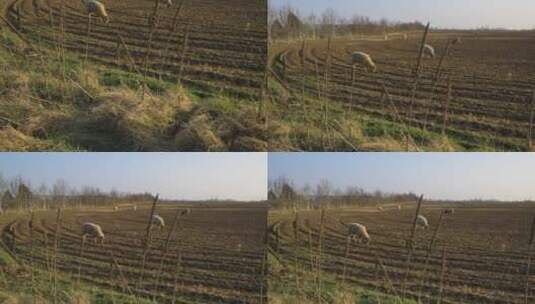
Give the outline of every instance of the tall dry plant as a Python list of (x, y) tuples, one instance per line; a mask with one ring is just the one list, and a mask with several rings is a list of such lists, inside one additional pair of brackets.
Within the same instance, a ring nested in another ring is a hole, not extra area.
[(346, 246), (343, 264), (342, 281), (342, 286), (346, 285), (345, 284), (347, 267), (349, 257), (350, 253), (351, 243), (351, 239), (348, 235), (346, 238)]
[(143, 88), (143, 95), (144, 97), (145, 84), (146, 86), (147, 69), (150, 56), (153, 46), (153, 39), (154, 35), (157, 30), (159, 23), (159, 10), (160, 0), (156, 0), (151, 14), (149, 15), (148, 26), (148, 34), (146, 40), (147, 49), (144, 57), (142, 66), (143, 68), (143, 75), (144, 79)]
[(401, 292), (402, 299), (405, 299), (406, 295), (406, 288), (407, 282), (411, 268), (412, 258), (413, 253), (414, 249), (414, 239), (416, 234), (417, 220), (418, 216), (420, 213), (421, 206), (423, 199), (423, 195), (421, 195), (418, 200), (416, 209), (412, 224), (410, 237), (407, 241), (408, 252), (407, 253), (407, 258), (405, 262), (405, 273), (402, 281)]
[(34, 260), (36, 256), (34, 252), (34, 229), (35, 219), (33, 210), (30, 210), (30, 218), (28, 224), (29, 233), (30, 239), (29, 243), (30, 249), (30, 259), (29, 263), (31, 270), (31, 278), (32, 286), (34, 286)]
[(313, 270), (314, 266), (314, 258), (313, 260), (314, 252), (313, 247), (312, 232), (312, 228), (309, 220), (307, 218), (306, 222), (308, 235), (308, 247), (309, 253), (310, 267), (311, 271)]
[(88, 14), (87, 29), (85, 40), (86, 40), (85, 52), (83, 64), (84, 68), (85, 68), (87, 63), (89, 51), (89, 42), (91, 31), (91, 26), (92, 22), (91, 21), (92, 19), (91, 14)]
[(298, 253), (299, 244), (298, 233), (298, 229), (299, 221), (298, 212), (294, 204), (294, 218), (292, 222), (292, 226), (294, 239), (293, 245), (294, 261), (294, 268), (295, 280), (296, 288), (298, 291), (300, 290), (299, 285), (300, 283), (299, 278), (300, 272), (299, 274)]
[[(445, 47), (438, 64), (436, 68), (431, 91), (431, 95), (429, 101), (431, 104), (436, 99), (438, 86), (442, 69), (443, 64), (446, 57), (450, 52), (451, 47), (454, 41), (450, 39), (446, 44), (446, 47)], [(426, 110), (424, 117), (423, 129), (425, 130), (427, 129), (428, 117), (430, 109), (430, 105)], [(448, 105), (449, 103), (449, 98), (451, 98), (451, 75), (448, 79)]]
[[(307, 70), (305, 57), (306, 55), (306, 40), (307, 39), (303, 38), (301, 48), (299, 53), (300, 53), (301, 72), (302, 76), (301, 100), (301, 105), (303, 110), (303, 114), (306, 126), (311, 126), (311, 120), (309, 114), (310, 114), (307, 108), (305, 97), (306, 93), (306, 82)], [(306, 142), (310, 147), (310, 127), (306, 127)]]
[(424, 47), (427, 42), (427, 38), (430, 26), (430, 23), (427, 23), (420, 45), (420, 47), (415, 69), (413, 71), (413, 79), (411, 99), (409, 107), (409, 117), (406, 119), (411, 120), (412, 118), (412, 112), (415, 101), (417, 89), (420, 79), (420, 70), (422, 65), (422, 61), (424, 53)]
[(185, 59), (187, 54), (189, 42), (190, 26), (191, 25), (187, 23), (186, 30), (182, 44), (181, 55), (179, 68), (179, 72), (178, 76), (177, 81), (180, 85), (182, 82), (182, 76), (184, 68), (185, 63)]
[(446, 248), (444, 245), (442, 253), (441, 265), (440, 278), (439, 293), (438, 298), (436, 304), (442, 304), (444, 286), (445, 282), (446, 268)]
[[(177, 254), (175, 266), (174, 276), (173, 293), (172, 304), (175, 304), (177, 300), (178, 290), (178, 284), (179, 276), (182, 272), (182, 270), (184, 267), (182, 264), (182, 247), (180, 241), (180, 237), (178, 237), (177, 248)], [(180, 228), (176, 235), (180, 236)]]
[(528, 134), (528, 148), (530, 151), (533, 147), (533, 126), (535, 118), (535, 90), (533, 90), (532, 93), (531, 99), (529, 113), (530, 111), (530, 116)]
[(417, 79), (420, 75), (420, 70), (422, 65), (422, 61), (424, 53), (424, 47), (427, 42), (427, 38), (430, 26), (430, 23), (428, 22), (424, 31), (420, 45), (419, 55), (418, 56), (417, 63), (416, 67), (414, 71), (415, 76)]
[(383, 280), (386, 286), (386, 289), (396, 297), (398, 297), (398, 295), (394, 285), (388, 273), (388, 271), (382, 260), (378, 255), (379, 254), (375, 253), (375, 257), (377, 261), (378, 265), (382, 271), (383, 275)]
[(427, 274), (427, 270), (432, 253), (434, 247), (438, 236), (439, 231), (441, 227), (444, 215), (444, 211), (442, 211), (440, 215), (432, 237), (429, 243), (426, 251), (426, 255), (423, 268), (423, 273), (421, 273), (421, 276), (418, 291), (418, 302), (421, 302), (422, 290), (425, 283), (425, 279)]
[(452, 87), (451, 78), (449, 78), (448, 81), (448, 90), (447, 95), (444, 106), (443, 107), (443, 119), (442, 128), (441, 132), (443, 136), (446, 136), (447, 127), (448, 123), (449, 115), (449, 107), (451, 99), (452, 93)]
[(58, 303), (58, 270), (57, 272), (58, 260), (57, 262), (59, 248), (60, 244), (61, 230), (62, 211), (61, 208), (57, 208), (56, 225), (54, 237), (53, 258), (53, 299), (54, 303)]
[(186, 0), (181, 0), (174, 14), (172, 24), (167, 34), (167, 36), (164, 50), (162, 54), (163, 58), (164, 58), (163, 63), (165, 66), (167, 63), (168, 53), (171, 46), (170, 42), (173, 35), (176, 31), (177, 26), (179, 18), (185, 6), (186, 2)]
[(396, 106), (391, 95), (390, 94), (384, 82), (382, 82), (383, 95), (381, 96), (385, 96), (389, 103), (392, 109), (391, 114), (392, 112), (392, 120), (402, 125), (403, 127), (404, 128), (400, 129), (401, 134), (404, 139), (405, 147), (406, 151), (409, 152), (410, 150), (411, 144), (416, 147), (416, 145), (411, 137), (409, 133), (409, 129), (407, 123), (402, 119)]
[(163, 269), (164, 263), (167, 258), (169, 251), (169, 246), (172, 236), (173, 235), (175, 231), (177, 226), (178, 226), (180, 217), (181, 217), (182, 211), (181, 209), (177, 209), (173, 222), (172, 226), (168, 233), (164, 246), (163, 251), (163, 253), (160, 258), (160, 264), (157, 272), (156, 279), (156, 286), (159, 286), (161, 275), (163, 271)]
[(80, 285), (81, 276), (82, 260), (84, 257), (85, 238), (83, 235), (80, 239), (80, 250), (78, 258), (78, 272), (77, 281), (77, 285)]
[(329, 88), (329, 84), (331, 76), (332, 54), (331, 55), (332, 49), (332, 38), (333, 37), (329, 36), (328, 40), (326, 60), (325, 63), (324, 79), (323, 110), (324, 114), (323, 121), (323, 130), (322, 134), (323, 142), (323, 147), (331, 146), (330, 134), (329, 129), (329, 106), (328, 102)]
[(155, 209), (160, 195), (156, 195), (156, 196), (153, 200), (146, 230), (146, 234), (144, 247), (142, 255), (141, 268), (137, 286), (141, 288), (143, 281), (145, 271), (146, 263), (147, 256), (149, 252), (151, 244), (152, 232), (152, 221), (154, 214)]
[(270, 232), (267, 227), (268, 227), (268, 220), (269, 212), (266, 208), (265, 217), (265, 225), (263, 225), (264, 229), (263, 240), (263, 251), (261, 268), (260, 279), (261, 280), (260, 285), (260, 304), (267, 303), (267, 276), (268, 260)]
[(135, 71), (137, 74), (142, 75), (142, 73), (131, 54), (130, 50), (120, 33), (116, 32), (117, 37), (119, 40), (126, 54), (126, 56), (130, 64), (130, 72)]
[(318, 304), (322, 303), (322, 292), (323, 288), (322, 271), (323, 244), (325, 224), (325, 210), (322, 205), (320, 216), (320, 223), (318, 239), (318, 243), (316, 261), (316, 293)]
[(113, 252), (112, 248), (110, 247), (108, 251), (108, 253), (110, 256), (112, 260), (113, 264), (117, 270), (119, 274), (120, 280), (121, 278), (121, 284), (123, 289), (123, 293), (125, 290), (134, 300), (136, 304), (140, 301), (130, 286), (128, 279), (125, 275)]
[(535, 216), (533, 216), (533, 218), (530, 230), (530, 237), (528, 242), (527, 263), (525, 277), (526, 275), (525, 281), (524, 300), (524, 304), (528, 304), (529, 303), (530, 293), (530, 284), (531, 272), (532, 254), (533, 246), (535, 235)]

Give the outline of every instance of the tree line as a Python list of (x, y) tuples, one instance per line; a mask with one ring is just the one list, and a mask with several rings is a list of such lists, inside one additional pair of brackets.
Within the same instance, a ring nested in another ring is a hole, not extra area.
[(303, 16), (294, 8), (288, 5), (277, 8), (271, 5), (268, 10), (268, 21), (269, 35), (270, 39), (301, 38), (322, 38), (332, 36), (357, 35), (360, 34), (386, 34), (394, 32), (403, 32), (419, 30), (423, 30), (425, 26), (422, 22), (418, 21), (408, 22), (396, 22), (383, 18), (379, 20), (373, 20), (369, 17), (356, 14), (349, 18), (339, 16), (335, 10), (330, 8), (317, 15), (313, 13), (307, 16)]
[(268, 200), (272, 208), (283, 209), (312, 209), (357, 206), (371, 206), (392, 202), (415, 202), (419, 197), (414, 193), (387, 193), (379, 190), (371, 191), (367, 191), (358, 186), (349, 186), (344, 189), (339, 188), (335, 186), (327, 179), (322, 179), (315, 185), (306, 184), (300, 187), (296, 186), (295, 183), (286, 177), (279, 177), (268, 180)]
[(19, 176), (11, 178), (6, 178), (0, 172), (0, 209), (2, 212), (6, 210), (15, 210), (35, 208), (44, 209), (61, 207), (62, 208), (70, 207), (93, 206), (103, 206), (150, 201), (153, 199), (153, 195), (149, 193), (122, 193), (116, 190), (104, 191), (97, 187), (85, 186), (78, 188), (70, 186), (65, 180), (61, 179), (56, 180), (51, 186), (44, 183), (37, 186), (32, 185), (30, 181)]

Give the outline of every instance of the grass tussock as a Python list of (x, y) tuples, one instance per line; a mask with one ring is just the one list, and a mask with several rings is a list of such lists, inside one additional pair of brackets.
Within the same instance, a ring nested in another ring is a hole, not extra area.
[[(270, 265), (270, 272), (268, 276), (268, 283), (270, 287), (268, 297), (270, 303), (282, 304), (297, 303), (318, 303), (317, 273), (301, 266), (299, 270), (296, 270), (292, 262), (282, 263), (277, 259), (270, 255), (269, 259)], [(319, 294), (322, 303), (341, 304), (417, 304), (412, 300), (402, 300), (398, 297), (386, 294), (376, 290), (363, 289), (352, 284), (341, 284), (340, 278), (334, 275), (326, 273), (321, 273), (322, 287)], [(297, 281), (300, 285), (295, 285)]]
[(4, 28), (0, 36), (0, 101), (0, 149), (6, 151), (163, 151), (265, 151), (267, 147), (267, 137), (265, 125), (258, 114), (258, 101), (242, 100), (222, 95), (207, 97), (178, 84), (96, 64), (88, 63), (69, 53), (62, 61), (54, 50), (42, 47), (37, 51), (29, 51), (19, 39)]
[(62, 149), (61, 145), (57, 145), (54, 143), (49, 141), (26, 135), (10, 126), (6, 126), (0, 130), (0, 150), (5, 151), (19, 151), (26, 152), (48, 150), (60, 150)]
[(398, 151), (435, 151), (446, 152), (462, 150), (461, 146), (451, 137), (447, 137), (415, 127), (409, 127), (402, 123), (392, 122), (380, 117), (369, 116), (356, 111), (347, 110), (345, 106), (334, 103), (329, 103), (329, 110), (326, 115), (322, 103), (315, 98), (306, 98), (303, 104), (296, 104), (293, 108), (302, 108), (302, 110), (285, 110), (279, 103), (271, 105), (270, 122), (268, 127), (269, 141), (269, 149), (273, 151)]
[[(115, 303), (120, 304), (135, 303), (144, 304), (151, 303), (151, 301), (139, 298), (135, 298), (130, 295), (83, 283), (77, 284), (75, 279), (67, 275), (62, 275), (58, 276), (58, 289), (56, 293), (53, 292), (54, 286), (49, 272), (43, 269), (29, 267), (28, 265), (19, 264), (11, 259), (8, 263), (1, 264), (0, 285), (0, 303), (7, 304), (40, 304), (53, 303), (76, 304), (105, 303)], [(0, 250), (0, 257), (7, 255), (4, 250)]]

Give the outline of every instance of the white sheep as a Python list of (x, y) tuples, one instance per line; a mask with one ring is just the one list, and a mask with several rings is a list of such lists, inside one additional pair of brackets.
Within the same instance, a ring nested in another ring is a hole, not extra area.
[(354, 52), (351, 56), (351, 64), (354, 66), (358, 64), (364, 66), (368, 71), (368, 68), (372, 70), (372, 72), (376, 72), (376, 66), (371, 57), (371, 56), (363, 52)]
[(511, 81), (513, 80), (513, 76), (514, 76), (512, 72), (508, 72), (506, 75), (506, 80)]
[(358, 243), (362, 242), (366, 244), (368, 244), (369, 243), (371, 239), (368, 233), (367, 229), (364, 225), (357, 223), (351, 223), (349, 224), (348, 225), (348, 238)]
[(86, 237), (88, 236), (94, 239), (95, 243), (96, 244), (99, 240), (103, 245), (105, 236), (104, 235), (102, 229), (99, 225), (89, 222), (87, 222), (82, 225), (82, 237), (85, 242)]
[(435, 50), (431, 45), (427, 44), (425, 44), (423, 48), (423, 52), (425, 56), (426, 55), (432, 58), (436, 57), (435, 56)]
[(114, 211), (117, 211), (115, 212), (119, 211), (119, 207), (118, 206), (114, 206)]
[(417, 226), (424, 227), (422, 228), (427, 229), (429, 226), (427, 218), (422, 215), (418, 215), (417, 217), (417, 221), (416, 222)]
[(384, 211), (384, 208), (380, 206), (379, 207), (378, 205), (377, 210), (381, 212)]
[(400, 212), (402, 210), (402, 206), (401, 205), (397, 205), (397, 208)]
[(165, 227), (165, 223), (164, 219), (160, 216), (155, 214), (155, 215), (152, 216), (152, 225), (156, 226), (161, 230)]
[(109, 23), (109, 18), (104, 5), (100, 2), (96, 0), (81, 0), (84, 5), (89, 16), (95, 15), (101, 18), (105, 23)]

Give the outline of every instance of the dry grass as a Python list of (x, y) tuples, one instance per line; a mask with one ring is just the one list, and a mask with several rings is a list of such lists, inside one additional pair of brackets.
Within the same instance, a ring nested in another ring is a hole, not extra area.
[(61, 149), (61, 146), (57, 146), (52, 142), (26, 135), (10, 126), (6, 126), (5, 128), (0, 129), (0, 150), (5, 151), (35, 151), (52, 150)]
[(96, 64), (84, 65), (81, 59), (73, 55), (66, 54), (64, 61), (57, 59), (54, 50), (43, 49), (29, 57), (18, 39), (4, 29), (0, 38), (0, 92), (0, 101), (4, 105), (0, 110), (0, 149), (7, 151), (74, 150), (103, 151), (265, 151), (267, 147), (266, 129), (257, 112), (257, 102), (252, 100), (245, 101), (223, 95), (208, 97), (190, 90), (179, 84), (140, 75), (134, 72), (126, 72)]

